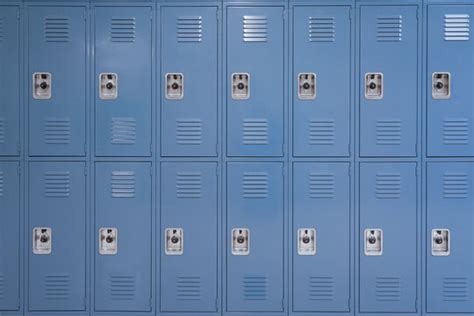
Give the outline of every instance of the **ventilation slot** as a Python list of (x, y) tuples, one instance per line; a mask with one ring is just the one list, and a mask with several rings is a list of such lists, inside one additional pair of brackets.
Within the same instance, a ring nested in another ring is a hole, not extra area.
[(470, 300), (469, 281), (467, 278), (443, 278), (443, 300), (451, 302), (461, 302)]
[(446, 14), (444, 17), (444, 39), (447, 41), (468, 41), (470, 38), (470, 16), (467, 14)]
[(135, 172), (131, 171), (112, 171), (111, 176), (111, 196), (114, 198), (135, 198), (135, 189), (136, 185)]
[(4, 144), (5, 142), (5, 132), (6, 128), (5, 124), (5, 120), (4, 118), (0, 118), (0, 144)]
[(200, 145), (202, 141), (202, 121), (199, 119), (189, 119), (185, 120), (176, 120), (176, 143), (179, 145)]
[(4, 39), (4, 27), (3, 23), (4, 25), (3, 19), (4, 18), (0, 17), (0, 43), (2, 43)]
[(377, 199), (399, 199), (401, 195), (401, 178), (400, 174), (378, 173), (376, 176), (376, 181), (375, 194)]
[(5, 282), (4, 275), (2, 274), (0, 274), (0, 299), (3, 299), (5, 294)]
[(267, 298), (268, 282), (266, 277), (256, 276), (243, 276), (243, 299), (250, 301), (257, 301), (266, 300)]
[(44, 123), (44, 140), (46, 144), (69, 144), (71, 139), (71, 124), (69, 118), (49, 118)]
[(110, 295), (112, 300), (124, 300), (129, 301), (135, 299), (136, 291), (136, 280), (135, 276), (125, 275), (110, 275)]
[(334, 174), (312, 173), (309, 176), (309, 194), (310, 198), (317, 199), (330, 199), (334, 198), (335, 192), (335, 178)]
[(469, 135), (470, 123), (468, 119), (455, 118), (451, 119), (445, 119), (443, 123), (443, 141), (445, 145), (467, 145), (469, 142)]
[(70, 33), (69, 18), (62, 18), (48, 17), (44, 19), (44, 38), (45, 42), (69, 42), (70, 37)]
[(464, 199), (468, 198), (469, 188), (469, 179), (467, 173), (445, 173), (443, 179), (443, 197), (446, 199)]
[(245, 172), (243, 176), (243, 198), (268, 198), (268, 174), (264, 172)]
[(3, 197), (4, 195), (4, 174), (1, 170), (0, 172), (0, 197)]
[(177, 22), (177, 42), (202, 42), (202, 16), (190, 16), (188, 17), (178, 17)]
[(401, 120), (380, 120), (376, 122), (376, 145), (401, 145)]
[(197, 301), (201, 300), (201, 281), (200, 277), (177, 277), (176, 286), (176, 296), (178, 301)]
[(401, 293), (400, 278), (396, 277), (376, 277), (376, 301), (400, 301), (401, 296), (400, 293)]
[(334, 145), (335, 141), (335, 122), (332, 120), (310, 120), (308, 125), (309, 129), (309, 145)]
[(402, 41), (402, 24), (403, 26), (402, 16), (394, 16), (390, 17), (381, 17), (377, 18), (377, 42), (397, 42)]
[(70, 293), (70, 275), (50, 275), (45, 277), (44, 290), (45, 288), (45, 300), (65, 300), (69, 299)]
[(333, 277), (309, 277), (309, 300), (316, 301), (333, 301), (335, 297), (335, 286)]
[(69, 197), (70, 193), (70, 173), (66, 171), (61, 172), (46, 172), (44, 175), (44, 191), (45, 197), (50, 198), (65, 198)]
[(201, 198), (202, 178), (202, 172), (178, 172), (176, 175), (176, 198)]
[(136, 120), (133, 118), (112, 118), (111, 125), (111, 144), (128, 145), (132, 145), (136, 143)]
[(244, 42), (267, 42), (267, 20), (266, 16), (243, 16), (243, 38)]
[(243, 122), (243, 145), (264, 145), (268, 144), (268, 121), (265, 119), (245, 119)]
[(135, 18), (112, 18), (110, 24), (110, 40), (113, 42), (121, 42), (128, 43), (135, 42), (135, 38), (136, 28)]
[(331, 17), (309, 17), (309, 42), (334, 42), (336, 34), (335, 31), (335, 18)]

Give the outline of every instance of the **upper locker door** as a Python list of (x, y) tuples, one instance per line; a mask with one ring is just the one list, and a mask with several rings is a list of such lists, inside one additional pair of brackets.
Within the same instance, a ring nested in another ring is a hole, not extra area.
[(474, 43), (471, 18), (474, 17), (474, 5), (429, 5), (428, 10), (428, 55), (426, 80), (427, 84), (427, 150), (429, 156), (474, 156), (474, 113), (473, 109), (474, 93), (472, 86), (474, 79), (474, 61), (473, 57), (474, 51)]
[(0, 103), (0, 156), (19, 156), (20, 146), (20, 59), (19, 49), (20, 45), (19, 26), (20, 28), (19, 9), (17, 6), (0, 6)]
[(360, 115), (359, 127), (360, 135), (360, 156), (367, 157), (385, 156), (398, 157), (413, 157), (417, 155), (416, 146), (417, 138), (418, 78), (418, 21), (417, 14), (418, 6), (362, 6), (360, 10), (361, 23), (360, 28), (360, 97), (359, 107)]
[(162, 86), (161, 111), (161, 148), (163, 156), (217, 156), (218, 128), (217, 120), (219, 111), (218, 106), (219, 91), (218, 86), (218, 22), (217, 7), (162, 7), (161, 14), (162, 27), (161, 32), (161, 52), (162, 56), (161, 77)]
[(284, 73), (284, 52), (285, 46), (284, 7), (265, 7), (231, 7), (227, 9), (226, 29), (227, 67), (226, 72), (227, 110), (227, 156), (284, 156), (284, 100), (285, 96)]
[(293, 156), (350, 156), (350, 148), (351, 76), (351, 30), (350, 7), (341, 6), (321, 7), (305, 7), (294, 7), (293, 30), (293, 65), (294, 69), (292, 78), (293, 86)]
[(97, 156), (150, 156), (152, 148), (152, 24), (152, 9), (148, 7), (96, 7), (94, 11), (95, 16), (95, 151)]
[(84, 7), (76, 7), (30, 6), (28, 10), (29, 21), (28, 28), (28, 62), (29, 68), (28, 77), (30, 83), (28, 91), (29, 99), (29, 155), (34, 156), (84, 156), (86, 149), (86, 35), (86, 11)]

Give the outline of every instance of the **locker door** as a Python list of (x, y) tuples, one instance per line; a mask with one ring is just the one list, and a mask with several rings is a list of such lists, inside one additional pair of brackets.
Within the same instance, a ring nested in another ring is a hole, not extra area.
[[(350, 295), (350, 237), (350, 171), (348, 163), (295, 163), (293, 167), (293, 230), (291, 239), (293, 244), (293, 311), (304, 312), (349, 312), (348, 303)], [(314, 253), (303, 252), (303, 240), (298, 233), (300, 229), (309, 230), (314, 229), (314, 242), (309, 242), (314, 245)]]
[[(217, 156), (218, 81), (218, 30), (217, 7), (163, 7), (161, 15), (162, 23), (161, 35), (162, 41), (162, 63), (161, 76), (162, 88), (161, 109), (162, 115), (161, 119), (162, 129), (161, 136), (162, 156)], [(174, 82), (174, 75), (182, 76), (180, 81)], [(177, 84), (174, 90), (173, 82)]]
[[(85, 311), (86, 284), (86, 225), (86, 179), (85, 172), (86, 164), (82, 162), (31, 162), (29, 169), (29, 237), (28, 298), (30, 311)], [(41, 228), (49, 228), (48, 239), (50, 243), (50, 253), (36, 253), (41, 249), (39, 241), (35, 241), (34, 233)]]
[(19, 8), (15, 6), (0, 6), (0, 82), (0, 156), (15, 156), (19, 155), (20, 147), (20, 93), (19, 89), (20, 85), (20, 59), (19, 46), (20, 42), (19, 29)]
[[(161, 168), (162, 172), (161, 191), (161, 232), (162, 236), (161, 267), (161, 311), (168, 312), (216, 312), (218, 260), (217, 256), (218, 236), (217, 196), (218, 192), (217, 175), (217, 163), (209, 163), (163, 163)], [(172, 245), (166, 237), (168, 232), (173, 229), (179, 229), (183, 232), (180, 237), (183, 247), (179, 253), (172, 251)]]
[[(427, 82), (427, 148), (429, 156), (474, 156), (474, 112), (472, 108), (474, 97), (472, 86), (474, 78), (473, 67), (474, 41), (472, 37), (470, 26), (474, 15), (474, 5), (429, 5), (428, 10), (428, 49), (426, 78)], [(445, 74), (449, 76), (444, 85), (449, 84), (449, 89), (438, 95), (436, 91), (437, 79), (438, 74)]]
[(20, 306), (20, 285), (19, 281), (20, 271), (20, 261), (19, 259), (21, 246), (19, 241), (20, 227), (20, 196), (19, 192), (20, 188), (19, 162), (0, 162), (0, 215), (2, 219), (0, 222), (0, 249), (2, 249), (0, 255), (0, 311), (18, 310)]
[[(295, 7), (294, 12), (293, 41), (293, 61), (294, 69), (292, 78), (293, 86), (293, 144), (294, 156), (350, 156), (350, 140), (351, 78), (351, 30), (350, 7), (341, 6), (325, 7)], [(314, 91), (306, 94), (303, 88), (305, 83), (315, 85)], [(306, 82), (304, 78), (307, 74), (315, 76), (314, 80)]]
[[(417, 259), (416, 255), (417, 247), (417, 204), (416, 163), (361, 163), (360, 168), (360, 196), (360, 269), (359, 274), (360, 312), (415, 312), (417, 296)], [(378, 244), (381, 248), (373, 247), (369, 233), (378, 230), (381, 235)]]
[(95, 135), (96, 142), (95, 147), (97, 156), (150, 156), (152, 147), (152, 30), (152, 11), (150, 7), (96, 7), (94, 11), (95, 17), (95, 119), (96, 128)]
[[(427, 255), (427, 311), (437, 313), (474, 313), (474, 298), (472, 294), (474, 290), (474, 235), (472, 229), (474, 218), (474, 163), (470, 162), (460, 163), (451, 163), (428, 163), (427, 172)], [(449, 236), (447, 244), (449, 244), (447, 253), (437, 255), (433, 250), (433, 244), (436, 245), (433, 234), (433, 230), (449, 230)]]
[(227, 70), (226, 74), (227, 108), (227, 155), (232, 156), (283, 156), (284, 130), (284, 99), (285, 95), (284, 78), (284, 7), (232, 7), (227, 9)]
[[(151, 229), (152, 225), (151, 212), (152, 199), (151, 194), (151, 163), (96, 163), (95, 182), (95, 226), (96, 244), (98, 248), (95, 252), (95, 311), (151, 311), (151, 252)], [(99, 238), (102, 229), (116, 229), (116, 237), (113, 241), (117, 247), (115, 253), (107, 251), (107, 245), (103, 243), (109, 241)]]
[[(284, 180), (282, 163), (229, 163), (227, 169), (227, 284), (227, 312), (283, 312), (284, 278), (284, 208), (283, 199)], [(239, 241), (232, 236), (234, 228), (237, 231), (247, 229), (248, 235), (248, 252), (244, 254), (238, 252)]]
[[(86, 12), (84, 7), (47, 7), (35, 6), (29, 8), (28, 36), (29, 90), (29, 154), (33, 156), (85, 156), (86, 130), (85, 112), (86, 108), (86, 35), (85, 16)], [(50, 74), (50, 81), (48, 85), (42, 76)], [(45, 82), (45, 90), (39, 87)], [(46, 91), (50, 91), (49, 97)]]
[(395, 157), (408, 156), (413, 157), (417, 155), (416, 147), (417, 139), (418, 77), (418, 33), (417, 6), (365, 6), (361, 8), (360, 49), (360, 155), (365, 157), (372, 156), (388, 156)]

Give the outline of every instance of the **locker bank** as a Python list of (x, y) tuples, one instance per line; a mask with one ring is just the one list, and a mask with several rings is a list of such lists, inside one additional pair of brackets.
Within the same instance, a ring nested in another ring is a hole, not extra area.
[(219, 0), (62, 0), (0, 0), (0, 316), (254, 316), (374, 316), (474, 316), (474, 74), (474, 0)]

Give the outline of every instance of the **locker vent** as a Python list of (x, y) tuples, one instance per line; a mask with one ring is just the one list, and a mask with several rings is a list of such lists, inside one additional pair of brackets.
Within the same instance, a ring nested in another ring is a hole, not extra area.
[(445, 145), (467, 145), (469, 142), (469, 135), (470, 123), (468, 119), (458, 118), (451, 118), (449, 119), (445, 119), (443, 123), (443, 141)]
[(68, 18), (58, 17), (45, 17), (44, 20), (44, 38), (45, 42), (69, 42), (70, 38), (70, 27)]
[(114, 198), (135, 198), (135, 191), (136, 183), (135, 172), (131, 171), (112, 171), (111, 176), (111, 196)]
[(0, 118), (0, 144), (4, 144), (5, 142), (5, 120), (4, 118)]
[(309, 300), (316, 301), (333, 301), (335, 298), (335, 283), (333, 277), (312, 277), (312, 275), (309, 279)]
[(268, 174), (265, 172), (245, 172), (243, 175), (243, 198), (268, 198)]
[(268, 144), (268, 121), (265, 119), (244, 119), (243, 124), (243, 145), (264, 145)]
[(133, 118), (112, 118), (111, 123), (111, 143), (113, 144), (128, 145), (132, 145), (136, 143), (136, 120)]
[(402, 129), (400, 120), (378, 120), (376, 123), (376, 145), (401, 145), (401, 129)]
[(451, 173), (445, 173), (443, 179), (443, 197), (446, 199), (464, 199), (468, 198), (469, 190), (469, 179), (467, 173), (455, 173), (449, 172)]
[(69, 144), (71, 139), (71, 123), (69, 118), (47, 118), (44, 123), (44, 140), (46, 144)]
[(45, 197), (50, 198), (66, 198), (70, 196), (70, 172), (66, 171), (52, 171), (44, 173), (44, 193)]
[(395, 16), (377, 17), (377, 42), (397, 42), (402, 41), (402, 31), (403, 23), (402, 16), (398, 15), (399, 16)]
[(49, 275), (45, 276), (44, 287), (45, 292), (44, 292), (46, 300), (65, 300), (69, 299), (70, 293), (70, 275), (65, 274), (61, 275), (60, 273), (55, 275)]
[(136, 25), (135, 18), (112, 18), (110, 21), (110, 42), (117, 42), (130, 43), (135, 42), (135, 35)]
[(470, 301), (469, 280), (466, 278), (456, 278), (451, 277), (443, 279), (443, 301), (453, 302)]
[(243, 276), (243, 300), (254, 301), (266, 300), (267, 298), (268, 282), (267, 277), (263, 276)]
[(446, 14), (444, 17), (444, 39), (447, 41), (468, 41), (470, 38), (470, 16), (467, 14)]
[(2, 274), (0, 274), (0, 299), (3, 299), (5, 294), (5, 284), (4, 275)]
[(376, 277), (376, 301), (400, 301), (401, 295), (401, 283), (399, 277)]
[(328, 173), (310, 173), (309, 178), (309, 194), (310, 198), (317, 199), (330, 199), (334, 198), (335, 194), (335, 178), (334, 174)]
[(4, 25), (3, 19), (4, 18), (0, 17), (0, 43), (2, 43), (4, 38), (4, 27), (3, 23)]
[(4, 195), (4, 172), (0, 171), (0, 197), (3, 197)]
[(201, 277), (183, 276), (181, 277), (177, 277), (176, 284), (176, 296), (178, 301), (194, 301), (201, 300)]
[(376, 178), (375, 195), (377, 199), (399, 199), (401, 195), (401, 175), (398, 173), (377, 173)]
[(309, 145), (334, 145), (335, 141), (335, 124), (334, 120), (324, 119), (326, 120), (309, 120)]
[(178, 42), (202, 42), (202, 16), (183, 16), (177, 18), (177, 29), (176, 34)]
[(176, 175), (176, 198), (201, 198), (202, 178), (202, 172), (178, 172)]
[(248, 16), (243, 16), (243, 42), (267, 42), (267, 16), (250, 16), (246, 15)]
[(176, 121), (176, 143), (180, 145), (200, 145), (202, 141), (202, 121), (199, 119), (181, 119)]
[(335, 23), (335, 17), (309, 17), (309, 42), (334, 42), (336, 34)]
[(136, 293), (136, 277), (133, 275), (110, 275), (110, 296), (112, 300), (134, 300)]

